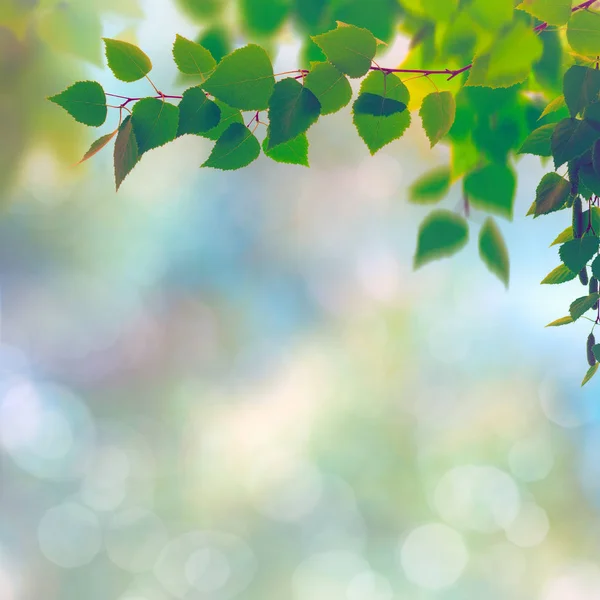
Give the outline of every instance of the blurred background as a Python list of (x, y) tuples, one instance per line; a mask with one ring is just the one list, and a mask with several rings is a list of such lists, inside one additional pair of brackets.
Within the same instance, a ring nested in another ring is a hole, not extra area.
[[(460, 255), (411, 271), (417, 228), (428, 209), (407, 204), (407, 187), (422, 173), (449, 160), (444, 147), (431, 151), (416, 115), (406, 136), (371, 158), (352, 125), (349, 109), (321, 121), (309, 131), (311, 169), (275, 164), (264, 157), (239, 173), (198, 169), (212, 148), (209, 140), (188, 136), (146, 155), (115, 194), (110, 149), (81, 166), (73, 167), (97, 136), (45, 99), (78, 79), (98, 79), (113, 94), (150, 94), (147, 83), (122, 84), (103, 65), (101, 35), (138, 43), (154, 60), (153, 79), (165, 93), (183, 90), (169, 53), (176, 33), (195, 39), (203, 31), (184, 0), (0, 0), (0, 600), (225, 600), (231, 598), (313, 600), (597, 600), (600, 596), (600, 417), (598, 381), (582, 388), (587, 322), (549, 331), (543, 325), (566, 314), (577, 283), (542, 288), (538, 282), (559, 263), (555, 247), (546, 247), (565, 226), (563, 214), (525, 221), (542, 165), (531, 156), (518, 162), (519, 184), (514, 223), (502, 222), (513, 263), (509, 292), (478, 260), (476, 237), (483, 215), (472, 214), (471, 244)], [(277, 71), (297, 67), (303, 49), (291, 30), (284, 29), (271, 48)], [(396, 36), (387, 49), (386, 65), (398, 64), (407, 52), (408, 41)], [(459, 208), (460, 190), (454, 188), (444, 205)], [(233, 46), (243, 45), (249, 36), (234, 29)], [(113, 130), (119, 117), (113, 113), (101, 133)]]

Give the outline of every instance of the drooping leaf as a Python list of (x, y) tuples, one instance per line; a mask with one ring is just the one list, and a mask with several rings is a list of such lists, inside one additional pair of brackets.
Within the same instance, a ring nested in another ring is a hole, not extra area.
[(218, 65), (211, 76), (203, 86), (205, 90), (216, 98), (235, 108), (243, 110), (263, 110), (268, 107), (269, 99), (273, 92), (275, 81), (271, 62), (265, 50), (254, 44), (250, 44), (227, 55)]
[(535, 209), (535, 216), (547, 214), (563, 208), (570, 194), (571, 184), (565, 179), (556, 173), (551, 172), (544, 175), (536, 190)]
[(571, 15), (571, 0), (523, 0), (516, 8), (523, 10), (542, 21), (552, 25), (563, 25), (567, 23)]
[(573, 232), (573, 227), (569, 226), (558, 235), (550, 245), (550, 247), (564, 243), (570, 241), (574, 239)]
[(292, 0), (240, 0), (239, 4), (244, 27), (251, 33), (261, 36), (272, 35), (280, 28), (291, 10), (292, 4)]
[(539, 127), (529, 134), (518, 151), (519, 154), (530, 154), (540, 156), (552, 156), (551, 143), (551, 137), (555, 127), (554, 123)]
[(441, 200), (445, 195), (449, 189), (451, 180), (451, 174), (449, 169), (444, 167), (431, 170), (423, 175), (413, 183), (409, 189), (409, 199), (412, 203), (419, 204), (432, 204)]
[(559, 265), (544, 278), (541, 282), (541, 284), (560, 284), (572, 280), (577, 277), (577, 273), (574, 273), (564, 265)]
[(468, 224), (463, 217), (447, 210), (436, 210), (431, 213), (422, 223), (419, 229), (417, 249), (414, 259), (414, 268), (417, 269), (428, 262), (453, 255), (465, 246), (468, 241)]
[(335, 113), (350, 102), (352, 95), (352, 89), (345, 75), (329, 62), (317, 63), (305, 78), (304, 82), (304, 86), (316, 96), (321, 105), (321, 114), (324, 115)]
[(75, 120), (83, 124), (96, 127), (100, 126), (105, 122), (107, 115), (106, 95), (101, 85), (94, 81), (82, 81), (74, 84), (62, 92), (49, 98), (49, 100), (64, 108)]
[(218, 140), (224, 132), (231, 124), (236, 123), (244, 124), (244, 120), (241, 111), (234, 108), (216, 99), (215, 103), (220, 111), (220, 120), (217, 126), (204, 133), (200, 134), (204, 137), (214, 141)]
[[(401, 8), (397, 0), (370, 0), (366, 2), (362, 0), (348, 0), (336, 1), (329, 4), (320, 0), (295, 0), (297, 6), (306, 4), (321, 5), (325, 11), (333, 10), (333, 20), (364, 28), (370, 31), (377, 38), (386, 42), (390, 41), (395, 32), (395, 24)], [(456, 0), (447, 0), (452, 3)]]
[(173, 54), (174, 60), (178, 68), (182, 73), (200, 76), (203, 82), (207, 79), (214, 70), (217, 64), (211, 53), (201, 45), (185, 38), (177, 34), (173, 49)]
[(316, 96), (296, 80), (291, 78), (286, 78), (276, 84), (269, 103), (269, 122), (268, 131), (269, 143), (268, 148), (270, 150), (278, 145), (289, 141), (308, 130), (308, 128), (318, 120), (321, 106)]
[(596, 293), (581, 297), (575, 300), (570, 306), (569, 311), (573, 321), (577, 320), (593, 307), (600, 297), (600, 293)]
[(139, 160), (138, 146), (132, 124), (131, 116), (127, 116), (121, 125), (116, 139), (114, 151), (114, 169), (116, 189), (118, 191), (123, 181), (135, 166)]
[(464, 181), (464, 188), (472, 205), (477, 208), (512, 220), (516, 185), (515, 173), (508, 164), (491, 163), (468, 174)]
[(600, 13), (589, 10), (579, 10), (572, 15), (569, 21), (567, 29), (567, 39), (572, 49), (577, 53), (586, 56), (595, 56), (600, 55)]
[(592, 262), (591, 269), (594, 277), (599, 278), (600, 274), (600, 256), (599, 254)]
[(239, 123), (232, 123), (225, 131), (217, 141), (208, 160), (201, 166), (206, 167), (210, 167), (222, 170), (232, 170), (239, 169), (246, 166), (255, 160), (260, 154), (260, 144), (250, 129)]
[(93, 142), (89, 149), (85, 154), (78, 164), (80, 164), (89, 159), (95, 155), (99, 152), (114, 138), (118, 131), (117, 129), (112, 132), (100, 137), (100, 138)]
[[(373, 71), (363, 81), (360, 90), (360, 94), (353, 107), (353, 120), (359, 134), (373, 154), (392, 141), (401, 137), (410, 124), (410, 112), (405, 109), (400, 112), (400, 105), (408, 106), (409, 94), (408, 90), (398, 77), (392, 74), (385, 75), (380, 71)], [(365, 98), (361, 99), (363, 95), (369, 95)]]
[(585, 236), (581, 238), (577, 238), (563, 244), (559, 249), (559, 254), (562, 261), (571, 271), (578, 273), (584, 268), (589, 260), (598, 252), (599, 242), (598, 238), (589, 236)]
[(177, 135), (178, 137), (186, 134), (193, 134), (197, 135), (208, 132), (219, 124), (221, 111), (217, 104), (207, 98), (205, 92), (199, 87), (191, 87), (183, 93), (183, 97), (179, 104), (179, 117)]
[(571, 118), (560, 120), (556, 127), (551, 138), (552, 154), (554, 158), (555, 167), (558, 168), (566, 162), (582, 156), (585, 152), (591, 149), (595, 141), (600, 138), (600, 128), (595, 128), (588, 121)]
[(308, 139), (305, 133), (301, 133), (297, 137), (276, 146), (271, 149), (268, 148), (269, 137), (266, 137), (263, 143), (263, 151), (267, 156), (277, 162), (296, 165), (309, 166), (308, 157), (308, 152), (309, 144)]
[(125, 82), (133, 82), (143, 78), (152, 70), (152, 64), (150, 58), (138, 47), (127, 42), (108, 38), (103, 38), (105, 45), (105, 49), (108, 65), (116, 78)]
[(313, 41), (320, 47), (330, 62), (342, 72), (352, 78), (363, 77), (369, 70), (377, 48), (376, 39), (370, 31), (352, 25), (338, 24), (337, 29), (312, 37)]
[(208, 50), (216, 61), (219, 62), (232, 50), (232, 44), (228, 32), (223, 26), (215, 26), (207, 29), (199, 36), (196, 42)]
[(587, 106), (599, 99), (600, 91), (600, 71), (585, 66), (577, 65), (573, 65), (568, 69), (564, 75), (563, 84), (564, 98), (572, 117), (583, 111)]
[(565, 325), (569, 324), (574, 322), (572, 317), (570, 316), (567, 316), (560, 318), (546, 325), (546, 327), (553, 327)]
[(144, 98), (136, 103), (132, 111), (132, 122), (140, 156), (152, 149), (163, 145), (175, 139), (178, 131), (179, 111), (178, 107), (159, 99), (153, 98)]
[(481, 258), (488, 268), (508, 287), (510, 270), (510, 264), (508, 251), (501, 232), (493, 219), (488, 217), (481, 228), (479, 238), (479, 253)]
[(597, 361), (599, 360), (600, 352), (600, 344), (595, 344), (592, 348), (592, 350), (593, 354)]
[[(582, 184), (589, 190), (594, 194), (600, 195), (600, 175), (594, 168), (592, 164), (587, 164), (580, 167), (579, 174), (580, 184)], [(600, 234), (600, 230), (596, 233)]]
[(455, 119), (456, 105), (454, 97), (450, 92), (445, 91), (443, 92), (434, 92), (425, 97), (421, 108), (419, 114), (422, 120), (425, 131), (432, 147), (444, 137), (449, 131)]
[[(530, 27), (521, 21), (516, 21), (511, 28), (502, 34), (490, 48), (476, 55), (466, 85), (470, 86), (509, 87), (526, 79), (529, 75), (535, 62), (540, 59), (543, 49), (542, 43)], [(495, 8), (494, 4), (489, 5)]]
[(592, 366), (590, 366), (583, 380), (582, 379), (581, 387), (582, 387), (591, 380), (598, 370), (600, 363), (597, 362), (597, 363)]

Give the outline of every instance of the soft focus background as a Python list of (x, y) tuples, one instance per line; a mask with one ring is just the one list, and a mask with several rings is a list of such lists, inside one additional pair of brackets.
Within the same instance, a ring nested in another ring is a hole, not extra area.
[[(565, 227), (563, 215), (524, 220), (543, 167), (533, 158), (520, 161), (516, 219), (503, 225), (513, 262), (509, 292), (478, 261), (475, 233), (482, 216), (474, 214), (471, 244), (459, 256), (411, 272), (417, 227), (427, 210), (407, 204), (407, 188), (418, 175), (448, 160), (443, 147), (431, 152), (417, 118), (406, 136), (371, 158), (353, 128), (348, 109), (310, 129), (312, 168), (288, 167), (264, 159), (237, 173), (198, 170), (210, 151), (209, 141), (189, 136), (147, 155), (115, 195), (109, 149), (78, 168), (72, 167), (96, 136), (45, 99), (79, 78), (98, 79), (111, 93), (150, 93), (143, 82), (125, 87), (103, 65), (100, 35), (137, 42), (154, 60), (153, 80), (165, 91), (181, 90), (169, 52), (176, 32), (193, 38), (199, 30), (170, 0), (0, 0), (0, 499), (0, 600), (405, 600), (597, 600), (600, 596), (600, 383), (579, 387), (586, 368), (584, 344), (588, 322), (549, 331), (543, 325), (566, 314), (575, 283), (544, 289), (537, 283), (559, 263), (551, 239)], [(297, 67), (298, 42), (288, 33), (276, 49), (276, 70)], [(396, 64), (406, 52), (406, 41), (397, 39), (384, 64)], [(458, 189), (445, 204), (459, 206)], [(115, 126), (115, 113), (102, 132)]]

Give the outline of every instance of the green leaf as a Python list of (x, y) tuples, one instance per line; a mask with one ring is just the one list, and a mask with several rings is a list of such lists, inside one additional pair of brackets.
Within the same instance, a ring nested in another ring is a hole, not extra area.
[(571, 9), (572, 5), (571, 0), (524, 0), (516, 7), (527, 12), (541, 21), (546, 22), (551, 25), (563, 25), (567, 23), (571, 15)]
[(220, 120), (217, 126), (205, 133), (200, 134), (204, 137), (214, 141), (217, 141), (229, 126), (234, 123), (239, 123), (244, 125), (244, 120), (241, 112), (237, 109), (233, 108), (226, 104), (216, 99), (215, 103), (220, 110)]
[(248, 165), (256, 159), (260, 153), (260, 144), (252, 132), (245, 125), (238, 123), (233, 123), (226, 130), (217, 141), (208, 160), (201, 166), (206, 167), (210, 167), (222, 170), (232, 170), (239, 169)]
[(513, 14), (514, 0), (495, 0), (491, 3), (490, 0), (473, 0), (467, 9), (471, 17), (481, 26), (486, 29), (491, 29), (496, 30), (502, 28), (513, 20)]
[(321, 105), (321, 114), (324, 115), (335, 113), (350, 102), (352, 95), (352, 90), (350, 84), (345, 76), (334, 66), (327, 62), (315, 64), (304, 80), (304, 86), (316, 96)]
[(114, 138), (118, 131), (118, 129), (101, 137), (93, 142), (89, 149), (85, 154), (78, 164), (80, 164), (89, 159), (95, 155), (99, 152)]
[(217, 62), (220, 62), (231, 50), (231, 42), (227, 30), (221, 26), (216, 26), (208, 29), (203, 32), (196, 41), (202, 46), (208, 50)]
[(553, 327), (560, 326), (568, 324), (573, 323), (573, 320), (571, 316), (567, 316), (558, 319), (545, 326), (548, 327)]
[(541, 284), (560, 284), (571, 280), (577, 277), (577, 273), (572, 272), (564, 265), (559, 265), (544, 278), (541, 282)]
[(591, 267), (592, 273), (594, 277), (599, 278), (600, 274), (600, 256), (599, 254), (592, 262)]
[(559, 254), (562, 261), (571, 271), (578, 273), (584, 268), (589, 260), (597, 253), (599, 245), (598, 237), (586, 236), (572, 240), (559, 247)]
[(457, 11), (459, 3), (458, 0), (413, 0), (415, 4), (420, 5), (420, 10), (417, 12), (422, 12), (432, 20), (439, 21), (448, 21)]
[(573, 321), (577, 320), (593, 307), (600, 297), (600, 293), (596, 293), (581, 297), (575, 300), (570, 306), (569, 311)]
[(152, 64), (150, 58), (138, 47), (127, 42), (107, 38), (103, 38), (105, 45), (105, 49), (108, 65), (116, 78), (125, 82), (133, 82), (143, 78), (152, 70)]
[(468, 224), (464, 218), (447, 210), (436, 210), (431, 213), (422, 223), (419, 229), (417, 249), (414, 259), (414, 268), (417, 269), (428, 262), (455, 254), (468, 243)]
[(423, 175), (413, 183), (409, 189), (409, 201), (416, 204), (432, 204), (441, 200), (449, 190), (451, 179), (451, 174), (449, 168), (444, 167), (431, 170)]
[(472, 205), (477, 208), (512, 220), (516, 185), (515, 174), (509, 165), (497, 163), (491, 163), (468, 174), (464, 181), (464, 188)]
[[(581, 167), (579, 173), (580, 182), (589, 190), (594, 194), (600, 195), (600, 176), (591, 164), (586, 164)], [(596, 233), (600, 234), (600, 230)]]
[(267, 136), (263, 143), (263, 151), (267, 156), (277, 162), (283, 163), (300, 165), (309, 167), (308, 156), (309, 143), (306, 134), (302, 133), (293, 139), (269, 149), (268, 144), (269, 139)]
[(75, 120), (83, 124), (96, 127), (102, 125), (105, 121), (107, 116), (106, 95), (101, 85), (94, 81), (82, 81), (74, 84), (62, 92), (49, 98), (49, 100), (64, 108)]
[(220, 15), (226, 4), (226, 0), (177, 0), (179, 4), (187, 14), (187, 15), (203, 24), (208, 19), (216, 18)]
[(363, 77), (369, 70), (377, 48), (376, 39), (370, 31), (352, 25), (338, 24), (337, 29), (312, 37), (313, 41), (320, 47), (330, 62), (342, 72), (352, 78)]
[(280, 144), (290, 141), (308, 130), (308, 128), (318, 120), (321, 106), (316, 96), (296, 80), (291, 78), (286, 78), (276, 84), (269, 103), (269, 124), (268, 128), (269, 150)]
[(139, 160), (138, 146), (132, 124), (131, 116), (127, 116), (121, 125), (118, 132), (114, 150), (114, 170), (116, 186), (116, 190), (118, 191), (123, 181), (135, 166)]
[(250, 32), (259, 36), (272, 35), (281, 27), (291, 9), (291, 0), (240, 0), (239, 4), (241, 12), (242, 22), (245, 28)]
[(573, 227), (569, 226), (562, 232), (558, 235), (550, 245), (550, 247), (564, 243), (570, 241), (574, 239), (573, 232)]
[(204, 80), (211, 75), (217, 64), (211, 53), (205, 48), (199, 44), (177, 34), (173, 49), (173, 54), (174, 60), (179, 70), (183, 73), (193, 75), (198, 75)]
[(516, 21), (513, 26), (496, 40), (492, 45), (476, 55), (466, 85), (471, 86), (485, 86), (494, 88), (511, 86), (527, 79), (535, 62), (542, 56), (543, 46), (540, 40), (530, 27), (521, 21)]
[(596, 373), (600, 365), (600, 363), (596, 363), (588, 369), (587, 373), (582, 381), (581, 386), (582, 387), (592, 379), (592, 378)]
[[(353, 107), (353, 121), (361, 137), (365, 142), (372, 154), (391, 142), (401, 137), (410, 124), (410, 114), (406, 107), (409, 101), (409, 94), (408, 90), (398, 77), (392, 74), (385, 75), (380, 71), (373, 71), (363, 80), (360, 90), (360, 94)], [(406, 108), (400, 112), (401, 104)]]
[(567, 39), (571, 47), (576, 53), (587, 56), (595, 56), (600, 55), (600, 14), (589, 10), (580, 10), (572, 15), (567, 28)]
[(540, 156), (551, 156), (551, 137), (555, 127), (554, 123), (550, 124), (544, 125), (536, 129), (526, 138), (518, 152), (520, 154), (530, 154)]
[(563, 208), (570, 194), (571, 184), (556, 173), (548, 173), (543, 176), (536, 190), (535, 209), (535, 216), (546, 214), (559, 210)]
[(136, 103), (132, 111), (132, 121), (140, 156), (152, 149), (163, 145), (175, 139), (178, 131), (179, 108), (162, 100), (151, 98), (144, 98)]
[(573, 65), (566, 71), (563, 81), (564, 98), (570, 112), (571, 116), (575, 116), (590, 104), (598, 100), (600, 93), (600, 71), (585, 66), (577, 65)]
[(422, 120), (425, 131), (432, 147), (444, 137), (449, 131), (454, 121), (456, 112), (456, 104), (453, 95), (449, 92), (445, 91), (443, 92), (435, 92), (430, 94), (424, 98), (419, 114)]
[[(390, 41), (395, 32), (399, 14), (401, 10), (398, 0), (362, 0), (337, 0), (331, 3), (334, 20), (364, 28), (371, 32), (378, 38), (386, 42)], [(296, 5), (319, 4), (328, 12), (329, 4), (320, 0), (296, 0)], [(456, 0), (448, 0), (449, 4)]]
[(548, 104), (541, 114), (539, 120), (548, 115), (558, 111), (565, 107), (566, 107), (566, 103), (564, 95), (560, 95)]
[(204, 91), (199, 87), (193, 87), (183, 92), (183, 97), (179, 105), (179, 117), (177, 135), (178, 137), (186, 134), (193, 134), (197, 135), (208, 132), (219, 124), (221, 115), (221, 111), (217, 104), (208, 99)]
[(226, 56), (219, 64), (203, 87), (210, 94), (233, 107), (243, 110), (263, 110), (267, 108), (275, 83), (272, 65), (267, 53), (259, 46), (250, 44)]
[(600, 355), (600, 344), (596, 344), (592, 347), (592, 351), (597, 361), (599, 360), (598, 358)]
[(554, 158), (554, 162), (556, 169), (568, 161), (577, 158), (582, 155), (591, 148), (595, 141), (600, 138), (600, 130), (593, 127), (588, 121), (569, 118), (560, 121), (556, 126), (551, 138), (552, 152)]
[(479, 242), (479, 253), (481, 258), (486, 265), (505, 285), (508, 289), (510, 266), (510, 262), (507, 248), (501, 232), (493, 219), (489, 216), (485, 221), (480, 231)]

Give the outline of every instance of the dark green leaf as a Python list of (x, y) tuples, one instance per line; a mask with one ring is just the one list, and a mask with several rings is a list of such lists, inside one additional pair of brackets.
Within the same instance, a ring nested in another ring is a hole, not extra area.
[(278, 145), (269, 150), (268, 147), (268, 137), (266, 137), (263, 143), (263, 150), (266, 155), (277, 162), (283, 163), (300, 165), (308, 167), (308, 152), (309, 144), (306, 134), (302, 133), (295, 138), (284, 143)]
[(496, 163), (491, 163), (474, 171), (467, 175), (464, 181), (464, 188), (472, 205), (477, 208), (512, 220), (516, 185), (515, 174), (509, 165)]
[(152, 149), (163, 145), (175, 139), (178, 131), (179, 111), (177, 107), (162, 100), (152, 98), (145, 98), (135, 103), (132, 113), (132, 122), (140, 156)]
[(221, 26), (217, 26), (208, 29), (201, 34), (196, 41), (202, 46), (208, 50), (217, 62), (220, 62), (231, 50), (231, 43), (227, 30)]
[[(591, 164), (586, 164), (581, 167), (579, 172), (580, 182), (591, 192), (596, 195), (600, 195), (600, 176)], [(596, 233), (600, 234), (600, 230)]]
[(589, 260), (597, 253), (599, 245), (598, 237), (585, 236), (584, 237), (572, 240), (562, 245), (559, 250), (559, 254), (562, 261), (571, 271), (578, 273), (584, 268)]
[(137, 163), (139, 159), (138, 146), (132, 124), (131, 117), (127, 116), (120, 127), (115, 144), (114, 153), (114, 170), (116, 186), (117, 192), (123, 181)]
[(451, 174), (449, 168), (444, 167), (437, 168), (424, 174), (412, 184), (409, 190), (409, 199), (412, 203), (419, 204), (432, 204), (441, 200), (445, 195), (449, 189), (451, 180)]
[(320, 47), (328, 59), (332, 63), (343, 73), (353, 78), (363, 77), (369, 70), (377, 48), (376, 39), (370, 31), (351, 25), (347, 25), (338, 23), (338, 27), (334, 30), (313, 37), (314, 42)]
[(209, 131), (217, 126), (220, 120), (221, 112), (217, 104), (207, 98), (205, 92), (199, 87), (194, 87), (185, 91), (182, 99), (179, 105), (179, 118), (177, 136), (181, 136), (185, 134), (194, 134), (198, 135)]
[(179, 35), (177, 35), (173, 48), (173, 54), (174, 60), (178, 68), (182, 73), (200, 76), (204, 82), (215, 69), (217, 63), (211, 53), (201, 45), (185, 38)]
[(405, 111), (407, 107), (404, 103), (391, 98), (387, 98), (383, 96), (370, 93), (361, 93), (355, 102), (353, 108), (355, 114), (362, 115), (368, 115), (376, 117), (387, 117)]
[(593, 307), (600, 297), (600, 293), (595, 293), (576, 299), (570, 306), (569, 311), (573, 321), (577, 320)]
[[(392, 74), (385, 75), (380, 71), (372, 71), (362, 83), (359, 98), (354, 102), (353, 120), (359, 134), (373, 154), (392, 141), (401, 137), (410, 124), (410, 114), (408, 109), (385, 116), (391, 106), (398, 108), (401, 103), (406, 107), (409, 101), (409, 94), (408, 90), (398, 77)], [(373, 109), (378, 103), (380, 113), (378, 116), (364, 111)], [(370, 96), (375, 96), (379, 98), (375, 103)], [(369, 94), (366, 100), (361, 100), (361, 96)], [(393, 101), (391, 105), (387, 104), (386, 100)]]
[(106, 95), (101, 85), (94, 81), (82, 81), (74, 84), (59, 94), (49, 98), (49, 100), (64, 108), (75, 120), (83, 124), (96, 127), (102, 125), (105, 121), (107, 116)]
[(219, 139), (224, 132), (231, 124), (236, 123), (244, 124), (244, 120), (240, 111), (216, 99), (215, 103), (220, 110), (220, 120), (217, 126), (205, 133), (200, 134), (204, 137), (215, 141)]
[(510, 270), (510, 262), (507, 248), (501, 232), (493, 219), (488, 216), (481, 229), (479, 239), (479, 253), (481, 258), (488, 268), (508, 287)]
[(275, 83), (271, 62), (265, 50), (255, 44), (250, 44), (231, 53), (222, 60), (203, 87), (210, 94), (233, 107), (243, 110), (263, 110), (267, 108)]
[(109, 67), (117, 79), (127, 82), (133, 82), (143, 78), (152, 70), (152, 64), (150, 58), (138, 47), (127, 42), (107, 38), (103, 38), (105, 45), (105, 49)]
[(414, 259), (414, 268), (416, 269), (431, 261), (453, 255), (465, 246), (468, 240), (468, 224), (464, 218), (447, 210), (436, 210), (431, 213), (422, 223), (419, 229), (417, 249)]
[(555, 167), (558, 168), (566, 162), (579, 157), (591, 148), (595, 141), (600, 138), (600, 128), (597, 129), (591, 126), (588, 121), (570, 118), (561, 120), (556, 126), (551, 138), (552, 154), (553, 154)]
[(563, 208), (570, 194), (571, 184), (556, 173), (548, 173), (543, 176), (536, 190), (535, 211), (535, 216), (547, 214)]
[(559, 265), (544, 278), (541, 282), (541, 284), (560, 284), (572, 280), (577, 277), (577, 273), (574, 273), (568, 269), (565, 265)]
[(521, 154), (529, 154), (541, 156), (552, 156), (551, 143), (551, 137), (555, 127), (554, 122), (540, 127), (531, 132), (522, 145), (518, 152)]
[(594, 277), (599, 278), (600, 274), (600, 256), (599, 254), (592, 262), (591, 269), (594, 276)]
[(600, 351), (600, 344), (595, 344), (592, 348), (592, 350), (593, 354), (596, 359), (596, 361), (599, 361)]
[(276, 84), (269, 103), (269, 124), (268, 128), (269, 150), (280, 144), (287, 142), (307, 131), (309, 127), (317, 121), (320, 114), (320, 104), (316, 96), (296, 80), (291, 78), (286, 78)]
[(574, 65), (567, 70), (564, 76), (563, 85), (565, 101), (569, 109), (571, 116), (574, 117), (590, 104), (598, 100), (600, 92), (600, 71), (584, 66), (578, 65)]
[(345, 76), (334, 66), (327, 62), (315, 64), (309, 74), (305, 77), (304, 84), (306, 88), (313, 92), (321, 104), (321, 115), (333, 114), (348, 104), (352, 96), (352, 90), (350, 84)]
[(245, 125), (238, 123), (232, 123), (220, 137), (215, 145), (209, 158), (202, 166), (205, 167), (210, 167), (222, 170), (232, 170), (239, 169), (246, 166), (255, 160), (260, 155), (260, 144), (252, 132)]
[(241, 12), (242, 22), (245, 28), (253, 34), (259, 35), (272, 35), (281, 27), (291, 8), (291, 0), (240, 0), (239, 4)]
[(422, 120), (425, 131), (432, 147), (444, 137), (449, 131), (454, 121), (456, 112), (456, 104), (453, 95), (449, 92), (435, 92), (430, 94), (424, 98), (419, 114)]

